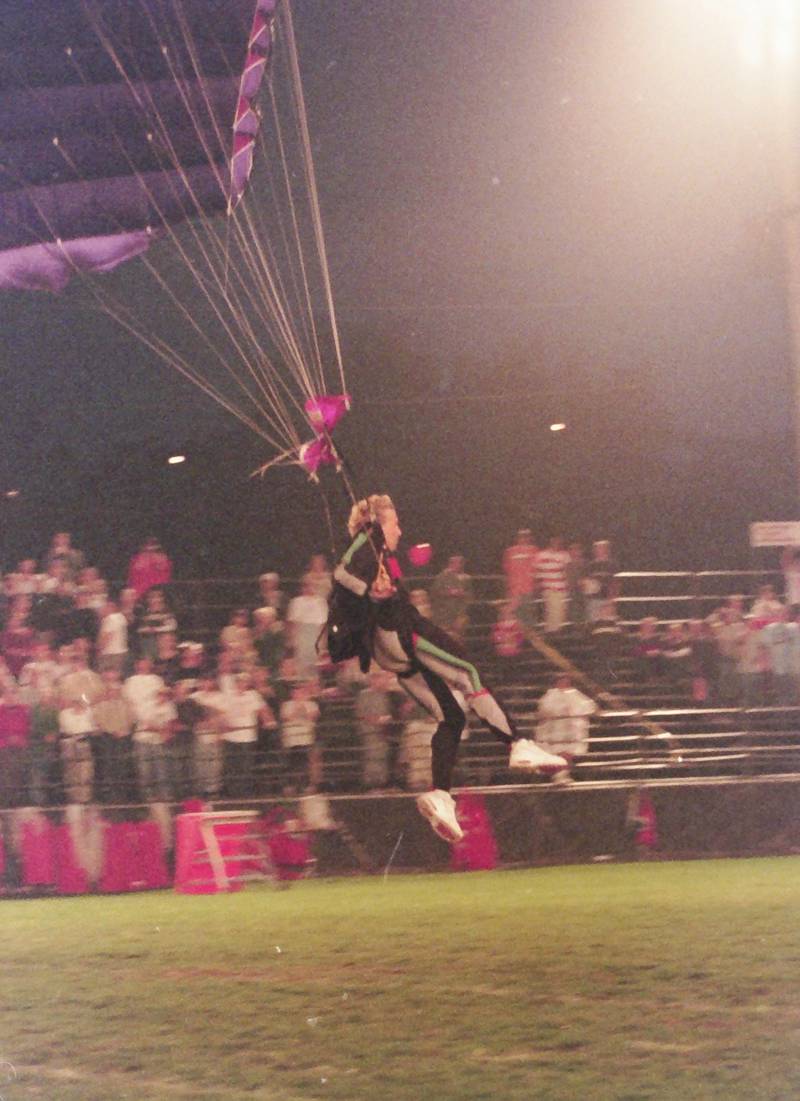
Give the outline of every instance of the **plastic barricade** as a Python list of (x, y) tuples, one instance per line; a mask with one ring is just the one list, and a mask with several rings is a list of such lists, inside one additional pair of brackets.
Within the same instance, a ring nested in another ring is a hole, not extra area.
[(56, 887), (59, 894), (83, 894), (89, 891), (89, 880), (87, 872), (78, 862), (75, 852), (70, 828), (66, 823), (54, 828), (54, 856), (56, 876)]
[(101, 891), (111, 893), (163, 888), (169, 885), (169, 876), (164, 856), (160, 832), (156, 823), (144, 821), (106, 824), (103, 871), (100, 884)]
[(243, 811), (215, 812), (204, 811), (179, 815), (176, 820), (176, 853), (175, 888), (179, 893), (201, 894), (240, 890), (244, 879), (265, 877), (268, 872), (268, 855), (262, 827), (255, 813)]
[(464, 832), (464, 838), (451, 847), (451, 867), (456, 871), (490, 870), (497, 866), (497, 846), (490, 818), (482, 795), (466, 793), (458, 796), (456, 802), (456, 809), (458, 820)]
[(56, 827), (42, 814), (33, 819), (24, 822), (20, 831), (20, 842), (22, 873), (22, 882), (25, 887), (33, 887), (52, 886), (56, 881), (55, 838)]

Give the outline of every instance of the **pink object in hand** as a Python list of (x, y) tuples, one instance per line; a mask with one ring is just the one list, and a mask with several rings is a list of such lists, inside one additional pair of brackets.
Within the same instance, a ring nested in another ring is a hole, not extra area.
[(419, 567), (427, 565), (431, 561), (432, 555), (432, 546), (428, 543), (419, 543), (409, 548), (407, 554), (409, 562), (414, 566)]

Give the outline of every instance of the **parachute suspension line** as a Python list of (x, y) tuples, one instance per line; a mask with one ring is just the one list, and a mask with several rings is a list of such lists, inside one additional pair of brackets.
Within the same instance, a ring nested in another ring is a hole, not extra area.
[(300, 71), (290, 0), (284, 0), (284, 7), (289, 47), (289, 56), (293, 87), (297, 104), (309, 196), (311, 204), (313, 223), (328, 310), (330, 317), (341, 389), (345, 393), (344, 370), (327, 258), (327, 253), (318, 196), (318, 191)]
[[(296, 267), (292, 260), (293, 255), (297, 255), (300, 271), (305, 311), (300, 310), (305, 337), (310, 349), (313, 353), (319, 384), (312, 383), (306, 377), (306, 388), (310, 395), (321, 392), (323, 372), (319, 343), (314, 317), (304, 252), (300, 234), (295, 201), (289, 174), (288, 162), (278, 108), (275, 96), (274, 85), (270, 80), (269, 91), (286, 195), (288, 199), (296, 251), (293, 253), (284, 234), (284, 251), (290, 262), (290, 269), (294, 291), (297, 298), (301, 299), (301, 291), (298, 285)], [(270, 170), (270, 183), (274, 193), (274, 181)], [(259, 137), (263, 147), (263, 137)], [(282, 234), (284, 226), (280, 223)], [(262, 159), (270, 160), (262, 155)]]
[[(273, 402), (273, 414), (278, 413), (282, 405), (273, 385), (265, 385), (267, 377), (249, 357), (233, 329), (211, 293), (205, 278), (186, 251), (181, 239), (162, 213), (146, 179), (131, 165), (133, 171), (187, 268), (206, 298), (245, 367), (264, 396)], [(234, 295), (230, 283), (226, 286), (202, 236), (189, 217), (186, 226), (201, 254), (214, 285), (237, 324), (240, 333), (248, 337), (254, 354), (263, 362), (267, 358), (238, 297)], [(222, 365), (242, 391), (266, 419), (280, 424), (286, 437), (298, 448), (301, 442), (291, 417), (286, 413), (272, 418), (247, 388), (221, 352), (212, 345), (193, 317), (164, 281), (150, 261), (146, 257), (143, 262), (193, 328), (215, 352)], [(192, 202), (192, 213), (199, 216), (218, 257), (224, 257), (225, 248), (204, 212), (173, 146), (163, 118), (152, 96), (148, 94), (147, 101), (158, 128), (163, 145), (169, 154), (169, 167), (177, 171)], [(213, 160), (200, 120), (184, 90), (181, 75), (174, 67), (168, 48), (164, 55), (183, 103), (193, 123), (211, 164)], [(144, 105), (140, 89), (118, 57), (101, 23), (95, 19), (95, 30), (104, 46), (114, 58), (116, 67), (137, 103)], [(257, 310), (258, 305), (246, 283), (239, 277), (239, 287)], [(271, 337), (279, 347), (284, 343), (273, 330)], [(228, 183), (216, 172), (221, 189)], [(211, 105), (207, 104), (210, 118), (216, 123)], [(290, 349), (285, 349), (288, 361), (293, 358)], [(118, 147), (123, 148), (118, 135), (114, 134)], [(270, 363), (271, 368), (276, 378), (275, 367)]]
[[(254, 228), (249, 209), (245, 208), (248, 233), (244, 232), (236, 222), (235, 215), (243, 207), (239, 203), (228, 216), (225, 238), (229, 238), (231, 219), (238, 232), (238, 246), (254, 282), (259, 285), (262, 299), (269, 305), (266, 316), (258, 309), (265, 323), (272, 312), (278, 320), (279, 326), (269, 333), (289, 365), (294, 364), (302, 368), (304, 358), (296, 336), (296, 330), (287, 315), (283, 304), (288, 300), (279, 277), (279, 269), (271, 253), (268, 234), (257, 235), (252, 232)], [(195, 72), (199, 76), (199, 66), (190, 28), (186, 22), (182, 5), (178, 2), (177, 11), (184, 33), (184, 40), (189, 52)], [(224, 147), (230, 141), (230, 135), (221, 131), (216, 115), (206, 93), (204, 83), (200, 81), (208, 115), (220, 146)], [(203, 138), (204, 130), (190, 99), (181, 92), (181, 98), (212, 164), (211, 152)], [(222, 192), (230, 195), (230, 181), (215, 170), (218, 185)], [(229, 265), (229, 245), (218, 237), (225, 268)], [(177, 84), (181, 75), (173, 66), (169, 55), (165, 55)], [(272, 264), (267, 261), (261, 243), (265, 242)], [(261, 306), (247, 289), (252, 306)], [(205, 217), (199, 203), (195, 202), (200, 218)], [(208, 231), (212, 236), (214, 231), (208, 224)], [(224, 287), (224, 281), (220, 280), (220, 287)]]
[(272, 446), (277, 446), (276, 441), (256, 422), (231, 403), (202, 376), (197, 374), (185, 359), (158, 336), (151, 333), (142, 325), (131, 319), (128, 312), (121, 309), (112, 299), (108, 299), (98, 288), (95, 283), (89, 283), (90, 289), (103, 311), (150, 349), (163, 360), (196, 385), (210, 397), (217, 401), (230, 413)]
[[(239, 278), (240, 287), (256, 310), (289, 368), (296, 376), (298, 383), (308, 396), (316, 396), (325, 389), (320, 363), (317, 380), (312, 381), (304, 368), (305, 358), (298, 343), (296, 328), (286, 314), (288, 299), (280, 277), (280, 269), (271, 253), (268, 234), (254, 232), (259, 228), (251, 216), (250, 204), (245, 202), (237, 206), (233, 213), (233, 224), (237, 232), (237, 244), (255, 283), (260, 286), (262, 298), (268, 307), (266, 314), (255, 301), (249, 286)], [(230, 249), (214, 231), (206, 215), (206, 229), (223, 261), (223, 274), (218, 273), (195, 233), (207, 264), (216, 280), (218, 291), (226, 298), (228, 307), (237, 317), (240, 327), (249, 332), (257, 358), (268, 366), (288, 397), (292, 397), (281, 376), (265, 354), (239, 301), (237, 307), (230, 298), (230, 285), (226, 282), (230, 261)], [(211, 153), (204, 139), (204, 130), (190, 98), (181, 89), (181, 99), (211, 160)], [(190, 28), (184, 23), (185, 40), (197, 72), (198, 68)], [(218, 141), (223, 142), (226, 136), (221, 133), (213, 110), (206, 97), (208, 115), (217, 133)], [(178, 85), (181, 74), (172, 65), (171, 56), (167, 50), (164, 56)], [(191, 183), (178, 164), (178, 157), (172, 156), (183, 176), (186, 189), (191, 193)], [(289, 202), (293, 201), (287, 170), (283, 168)], [(166, 145), (170, 141), (160, 116), (159, 121)], [(217, 172), (217, 182), (222, 190), (228, 184)], [(309, 299), (306, 308), (307, 316), (314, 318)], [(202, 220), (205, 215), (195, 199), (195, 206)], [(302, 246), (298, 236), (297, 247), (298, 255), (302, 256)], [(246, 231), (238, 224), (242, 215), (246, 223)], [(302, 414), (301, 404), (294, 399), (295, 409)], [(274, 389), (270, 386), (274, 401), (280, 401)], [(151, 100), (153, 111), (158, 116), (157, 106)], [(178, 5), (179, 18), (183, 18), (183, 9)], [(276, 128), (279, 132), (280, 121), (276, 113)], [(292, 253), (287, 248), (287, 258), (291, 261)], [(226, 236), (230, 231), (230, 221), (226, 229)], [(168, 228), (173, 239), (175, 233)], [(285, 163), (285, 151), (281, 156)]]

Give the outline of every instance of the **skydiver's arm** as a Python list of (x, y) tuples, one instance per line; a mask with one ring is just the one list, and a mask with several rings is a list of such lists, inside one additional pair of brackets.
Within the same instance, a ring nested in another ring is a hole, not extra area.
[(334, 570), (334, 580), (357, 596), (366, 596), (377, 575), (379, 563), (375, 548), (367, 533), (361, 531), (354, 539), (347, 551)]

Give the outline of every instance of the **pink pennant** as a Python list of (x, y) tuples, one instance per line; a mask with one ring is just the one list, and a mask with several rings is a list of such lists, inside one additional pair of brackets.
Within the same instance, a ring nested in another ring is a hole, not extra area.
[(318, 437), (331, 432), (340, 419), (350, 408), (351, 404), (349, 395), (344, 394), (340, 395), (323, 395), (319, 397), (307, 399), (304, 407), (311, 425)]
[(311, 475), (315, 475), (320, 466), (336, 464), (338, 459), (330, 443), (324, 439), (319, 438), (302, 445), (299, 451), (299, 462)]

